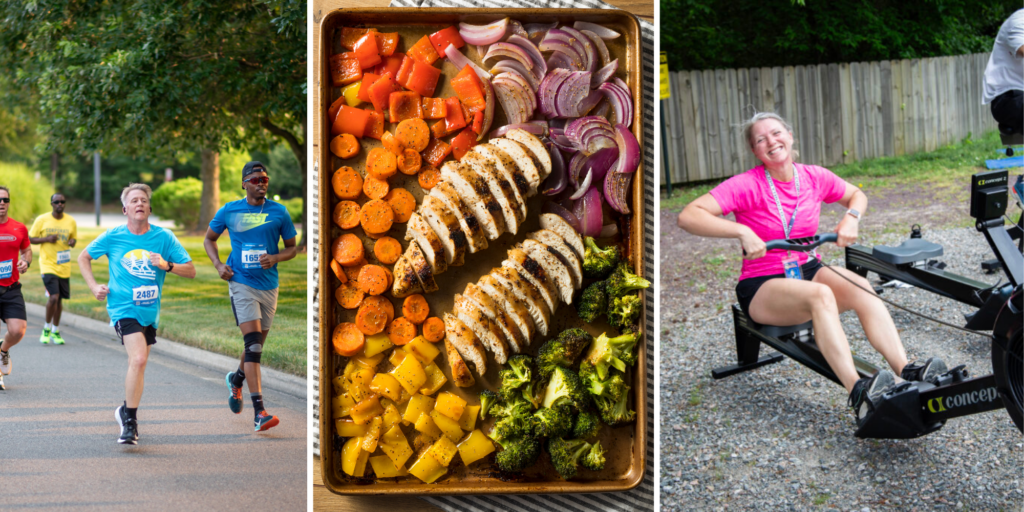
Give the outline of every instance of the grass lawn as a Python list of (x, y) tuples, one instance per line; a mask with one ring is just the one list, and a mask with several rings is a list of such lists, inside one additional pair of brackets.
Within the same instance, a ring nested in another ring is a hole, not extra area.
[[(931, 152), (924, 152), (906, 156), (877, 158), (831, 167), (830, 170), (846, 180), (860, 187), (871, 197), (880, 192), (901, 187), (926, 185), (930, 190), (954, 195), (958, 200), (968, 200), (966, 186), (968, 177), (985, 169), (985, 160), (998, 158), (997, 149), (1002, 147), (997, 131), (992, 131), (977, 139), (966, 139), (956, 144), (943, 147)], [(715, 180), (674, 187), (672, 199), (661, 198), (661, 208), (677, 211), (690, 202), (708, 192), (723, 180)]]
[[(159, 336), (233, 357), (240, 357), (243, 347), (242, 336), (235, 323), (228, 297), (228, 284), (218, 276), (203, 247), (201, 236), (184, 236), (176, 231), (177, 236), (194, 261), (197, 273), (193, 281), (169, 274), (165, 281), (161, 306)], [(299, 254), (296, 258), (278, 265), (280, 284), (278, 307), (271, 330), (263, 351), (262, 364), (294, 375), (305, 376), (307, 371), (306, 293), (307, 281), (307, 255)], [(71, 300), (64, 301), (64, 311), (107, 321), (106, 303), (98, 301), (91, 295), (82, 278), (76, 262), (81, 251), (105, 229), (79, 227), (78, 243), (72, 251)], [(27, 301), (43, 305), (47, 299), (39, 272), (38, 246), (33, 246), (34, 262), (27, 275), (22, 277), (23, 291)], [(108, 279), (108, 259), (104, 257), (93, 261), (93, 270), (98, 283), (105, 283)], [(227, 232), (218, 241), (222, 261), (226, 261), (231, 247)], [(28, 340), (39, 334), (26, 333)]]

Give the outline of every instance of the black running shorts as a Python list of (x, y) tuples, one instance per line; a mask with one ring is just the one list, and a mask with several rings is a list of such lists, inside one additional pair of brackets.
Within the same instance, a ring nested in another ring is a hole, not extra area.
[(3, 294), (0, 294), (0, 320), (6, 322), (10, 319), (14, 319), (27, 320), (25, 302), (21, 290), (22, 286), (20, 282), (12, 284)]
[(62, 278), (54, 274), (42, 274), (42, 279), (46, 290), (50, 296), (59, 294), (60, 299), (70, 299), (70, 278)]
[(117, 321), (114, 326), (117, 334), (120, 337), (123, 345), (125, 336), (137, 333), (143, 333), (146, 339), (147, 345), (154, 345), (156, 342), (156, 329), (153, 325), (147, 326), (142, 326), (137, 320), (130, 318), (125, 318)]
[[(752, 300), (761, 286), (766, 282), (772, 279), (782, 278), (786, 278), (784, 273), (748, 278), (740, 281), (735, 288), (739, 304), (741, 308), (748, 318), (750, 318), (749, 307)], [(803, 280), (809, 281), (813, 279), (818, 270), (822, 268), (820, 261), (816, 257), (811, 257), (801, 267)]]

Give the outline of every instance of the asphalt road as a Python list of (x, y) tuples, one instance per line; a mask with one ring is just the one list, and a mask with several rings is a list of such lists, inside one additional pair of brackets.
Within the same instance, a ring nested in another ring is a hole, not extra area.
[(30, 314), (26, 339), (12, 349), (13, 374), (3, 377), (8, 390), (0, 392), (0, 509), (5, 510), (305, 510), (307, 493), (306, 400), (263, 387), (266, 410), (282, 419), (279, 425), (263, 433), (253, 433), (251, 404), (246, 393), (245, 409), (237, 416), (228, 410), (224, 374), (153, 353), (147, 366), (145, 389), (138, 415), (140, 438), (138, 446), (118, 445), (119, 428), (113, 413), (123, 400), (127, 356), (111, 328), (109, 335), (69, 330), (62, 332), (66, 346), (41, 345), (38, 341), (43, 319)]

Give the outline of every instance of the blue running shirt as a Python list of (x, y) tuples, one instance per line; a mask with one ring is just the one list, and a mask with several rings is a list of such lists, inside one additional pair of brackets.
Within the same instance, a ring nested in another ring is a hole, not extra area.
[(109, 266), (107, 309), (112, 325), (120, 319), (129, 318), (137, 320), (141, 325), (158, 327), (160, 304), (163, 283), (167, 272), (151, 266), (149, 262), (149, 252), (157, 252), (165, 260), (175, 264), (190, 263), (191, 258), (172, 232), (166, 229), (151, 225), (146, 233), (141, 235), (131, 234), (126, 224), (107, 230), (85, 248), (93, 260), (107, 255)]
[(296, 237), (296, 231), (285, 205), (266, 199), (262, 207), (249, 205), (245, 198), (225, 204), (218, 212), (209, 225), (210, 230), (220, 234), (227, 228), (230, 237), (232, 250), (226, 263), (233, 271), (232, 280), (260, 290), (271, 290), (279, 287), (277, 264), (266, 270), (261, 268), (258, 257), (262, 254), (279, 254), (278, 243), (280, 239), (287, 240)]

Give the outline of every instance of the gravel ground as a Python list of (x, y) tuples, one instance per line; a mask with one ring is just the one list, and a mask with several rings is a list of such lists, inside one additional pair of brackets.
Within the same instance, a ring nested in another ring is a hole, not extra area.
[[(683, 510), (1023, 510), (1024, 440), (1004, 410), (950, 420), (942, 430), (917, 440), (863, 440), (853, 437), (855, 426), (845, 390), (790, 360), (714, 382), (709, 370), (736, 360), (730, 310), (739, 266), (734, 241), (700, 240), (675, 230), (675, 212), (662, 212), (661, 381), (661, 504), (664, 509)], [(975, 376), (991, 373), (990, 346), (984, 339), (952, 330), (890, 307), (911, 361), (937, 354), (951, 367), (964, 363)], [(926, 229), (925, 239), (944, 245), (947, 270), (990, 283), (998, 278), (980, 272), (980, 261), (993, 257), (983, 236), (973, 228)], [(913, 288), (885, 291), (887, 299), (961, 326), (969, 307)], [(896, 244), (907, 237), (907, 218), (923, 218), (920, 208), (899, 208), (900, 197), (892, 197), (895, 214), (861, 227), (864, 244)], [(881, 356), (870, 347), (853, 312), (842, 316), (854, 352), (881, 367)], [(950, 205), (939, 218), (926, 216), (935, 225), (964, 224), (956, 219), (966, 217), (966, 204)], [(842, 253), (835, 248), (825, 253), (825, 262), (842, 267)], [(840, 212), (830, 206), (821, 226), (833, 226)], [(672, 251), (693, 244), (693, 250)]]

